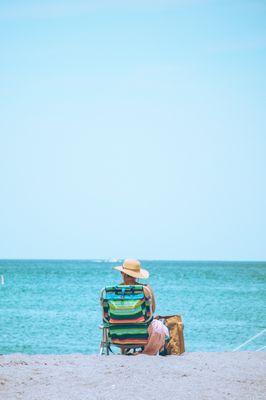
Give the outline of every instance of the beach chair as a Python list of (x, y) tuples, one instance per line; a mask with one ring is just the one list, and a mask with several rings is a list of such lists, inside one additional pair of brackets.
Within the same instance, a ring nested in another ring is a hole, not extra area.
[(109, 286), (102, 289), (100, 298), (103, 315), (103, 323), (100, 327), (102, 330), (102, 338), (100, 346), (100, 355), (109, 355), (110, 350), (112, 352), (111, 346), (115, 346), (119, 348), (122, 354), (130, 354), (131, 351), (135, 352), (139, 349), (143, 349), (148, 341), (148, 327), (153, 318), (151, 300), (146, 298), (144, 292), (142, 285), (120, 285), (116, 286)]

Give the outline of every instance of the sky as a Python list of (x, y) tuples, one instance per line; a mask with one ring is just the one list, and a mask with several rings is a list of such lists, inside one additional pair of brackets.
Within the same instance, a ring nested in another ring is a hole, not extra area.
[(266, 1), (252, 0), (209, 0), (62, 1), (37, 1), (0, 0), (0, 258), (76, 258), (81, 259), (134, 257), (144, 259), (210, 260), (266, 260), (266, 112)]

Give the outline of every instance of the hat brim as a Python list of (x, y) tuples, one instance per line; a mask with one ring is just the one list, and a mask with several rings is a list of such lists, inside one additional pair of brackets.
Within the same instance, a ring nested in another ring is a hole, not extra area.
[(128, 275), (135, 278), (140, 278), (147, 279), (149, 277), (149, 273), (148, 271), (144, 269), (140, 269), (140, 271), (134, 271), (127, 269), (122, 266), (117, 266), (112, 268), (115, 269), (121, 272), (123, 272)]

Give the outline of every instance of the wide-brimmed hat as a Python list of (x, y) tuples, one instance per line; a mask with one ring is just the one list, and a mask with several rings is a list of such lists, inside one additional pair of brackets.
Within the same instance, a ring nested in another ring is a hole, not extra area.
[(121, 271), (119, 272), (123, 272), (126, 274), (135, 278), (142, 278), (147, 279), (149, 276), (149, 272), (146, 270), (141, 268), (141, 264), (138, 260), (134, 259), (126, 259), (123, 264), (124, 265), (114, 267), (114, 269)]

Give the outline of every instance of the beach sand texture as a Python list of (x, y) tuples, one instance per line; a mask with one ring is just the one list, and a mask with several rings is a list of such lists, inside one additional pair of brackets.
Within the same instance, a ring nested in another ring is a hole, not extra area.
[(256, 400), (265, 399), (266, 389), (266, 352), (244, 352), (204, 353), (194, 352), (179, 356), (155, 357), (142, 355), (136, 356), (104, 356), (75, 354), (71, 355), (32, 355), (16, 354), (0, 356), (0, 400), (7, 400), (23, 399), (28, 400), (77, 400), (100, 399), (116, 400), (132, 398), (140, 400), (145, 399), (177, 399), (184, 400), (188, 399), (203, 400), (217, 399)]

